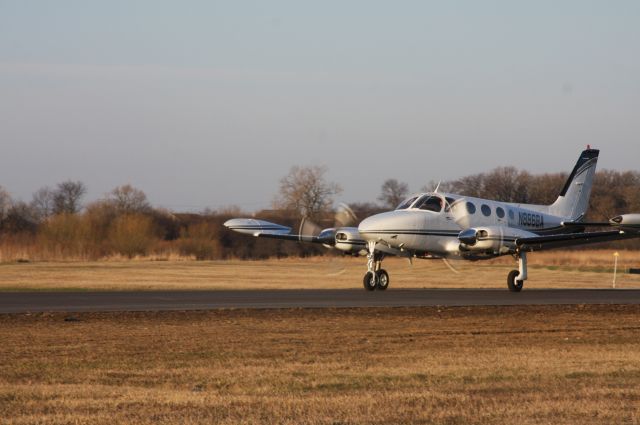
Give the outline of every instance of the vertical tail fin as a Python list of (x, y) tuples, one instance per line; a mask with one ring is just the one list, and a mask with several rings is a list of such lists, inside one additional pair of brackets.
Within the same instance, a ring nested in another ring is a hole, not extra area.
[(588, 207), (591, 190), (595, 173), (599, 150), (589, 148), (581, 153), (577, 162), (572, 172), (568, 178), (560, 194), (557, 199), (548, 209), (551, 214), (568, 218), (573, 221), (580, 221), (585, 215)]

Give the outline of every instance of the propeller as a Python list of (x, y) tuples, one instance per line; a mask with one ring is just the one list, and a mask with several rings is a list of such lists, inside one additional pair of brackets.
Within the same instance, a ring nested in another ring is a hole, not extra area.
[[(448, 206), (450, 213), (453, 217), (454, 221), (460, 229), (460, 233), (461, 237), (467, 237), (470, 244), (475, 243), (475, 232), (469, 230), (471, 219), (470, 215), (476, 212), (474, 204), (468, 204), (465, 198), (458, 199)], [(447, 258), (443, 257), (442, 259), (447, 268), (454, 273), (459, 274), (460, 270), (452, 264), (452, 260), (460, 259), (456, 257)], [(466, 236), (465, 231), (467, 231)]]
[[(471, 217), (473, 214), (488, 215), (486, 210), (487, 206), (472, 202), (464, 197), (456, 200), (450, 207), (450, 212), (454, 221), (460, 229), (458, 240), (460, 244), (463, 244), (471, 248), (474, 247), (479, 240), (484, 240), (489, 234), (500, 239), (499, 247), (491, 249), (497, 249), (497, 253), (504, 253), (508, 252), (509, 248), (504, 242), (504, 227), (500, 225), (494, 226), (489, 224), (490, 229), (475, 229), (471, 227)], [(447, 267), (452, 270), (456, 268), (450, 263), (446, 263)], [(453, 256), (448, 259), (459, 259), (459, 257)], [(504, 214), (500, 217), (506, 221)]]
[(449, 260), (445, 257), (442, 257), (443, 262), (449, 269), (451, 271), (456, 274), (460, 274), (461, 273), (457, 268), (453, 266)]
[(357, 217), (353, 211), (348, 205), (344, 203), (340, 203), (336, 209), (335, 218), (336, 227), (350, 227), (354, 226), (357, 222)]
[(314, 222), (304, 216), (301, 222), (299, 229), (300, 241), (307, 241), (316, 239), (323, 244), (333, 246), (335, 245), (335, 237), (337, 229), (341, 227), (349, 227), (354, 226), (357, 222), (357, 217), (351, 208), (346, 204), (340, 203), (335, 211), (334, 220), (334, 226), (330, 228), (324, 229)]
[[(356, 225), (358, 218), (351, 208), (346, 203), (340, 203), (336, 209), (334, 216), (334, 227), (324, 229), (310, 219), (303, 217), (299, 227), (300, 241), (306, 241), (315, 240), (322, 243), (326, 246), (332, 248), (335, 246), (335, 238), (337, 230), (342, 227), (351, 227)], [(333, 255), (330, 261), (330, 266), (333, 270), (327, 273), (329, 276), (338, 275), (344, 273), (345, 269), (342, 265), (338, 265)]]
[(455, 222), (460, 228), (462, 230), (468, 229), (471, 221), (470, 214), (475, 213), (475, 208), (474, 204), (468, 203), (464, 198), (460, 198), (454, 202), (449, 206), (451, 215), (453, 216)]
[(311, 240), (316, 237), (322, 232), (322, 228), (312, 221), (307, 218), (308, 217), (303, 217), (300, 224), (298, 233), (301, 241), (307, 241)]

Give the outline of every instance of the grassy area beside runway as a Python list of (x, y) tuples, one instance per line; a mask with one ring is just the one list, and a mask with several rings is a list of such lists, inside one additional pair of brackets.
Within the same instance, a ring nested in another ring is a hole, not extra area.
[(0, 315), (0, 410), (3, 424), (130, 424), (182, 423), (187, 424), (367, 424), (402, 423), (472, 424), (539, 423), (569, 424), (636, 423), (640, 422), (640, 306), (554, 306), (545, 307), (241, 310), (198, 312)]
[[(0, 265), (0, 291), (31, 290), (168, 290), (247, 289), (352, 288), (359, 288), (366, 268), (366, 258), (328, 257), (322, 257), (256, 261), (130, 261), (7, 263)], [(391, 276), (391, 288), (505, 288), (507, 273), (517, 265), (510, 256), (484, 262), (450, 261), (457, 272), (450, 270), (442, 260), (415, 260), (411, 266), (407, 259), (389, 258), (382, 263)], [(529, 255), (530, 271), (526, 288), (611, 288), (613, 274), (613, 251), (551, 251)], [(620, 256), (617, 288), (640, 288), (640, 276), (623, 273), (630, 267), (640, 267), (640, 251), (623, 251)]]

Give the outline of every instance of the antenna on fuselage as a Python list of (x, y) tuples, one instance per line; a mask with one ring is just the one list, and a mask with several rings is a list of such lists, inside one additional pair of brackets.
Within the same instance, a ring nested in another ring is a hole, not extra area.
[(438, 193), (438, 190), (441, 184), (441, 180), (439, 180), (437, 185), (434, 191), (434, 193)]

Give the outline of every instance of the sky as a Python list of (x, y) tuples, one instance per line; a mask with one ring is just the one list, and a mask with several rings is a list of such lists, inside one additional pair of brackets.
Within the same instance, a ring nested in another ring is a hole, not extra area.
[(327, 165), (327, 178), (345, 189), (337, 200), (349, 202), (375, 201), (386, 178), (398, 178), (416, 191), (429, 181), (446, 180), (510, 165), (536, 173), (569, 171), (586, 144), (601, 149), (599, 168), (640, 171), (640, 1), (446, 1), (172, 1), (144, 0), (0, 1), (0, 183), (14, 198), (28, 201), (38, 188), (71, 179), (83, 181), (88, 187), (87, 201), (99, 199), (116, 186), (128, 183), (145, 191), (153, 205), (182, 212), (237, 205), (247, 212), (269, 207), (280, 182), (292, 166)]

